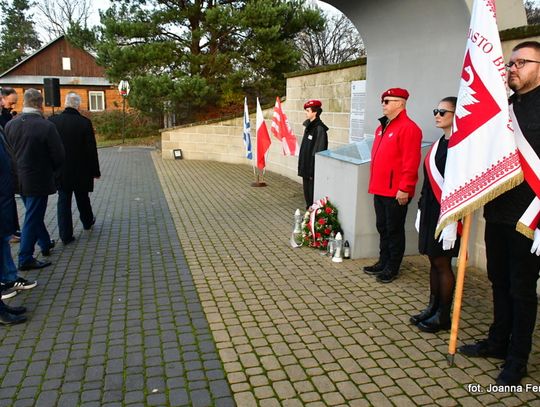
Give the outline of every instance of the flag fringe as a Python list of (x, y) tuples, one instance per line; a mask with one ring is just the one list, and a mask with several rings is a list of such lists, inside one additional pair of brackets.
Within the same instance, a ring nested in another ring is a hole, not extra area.
[(521, 222), (518, 222), (516, 226), (516, 231), (522, 234), (528, 238), (532, 240), (534, 239), (534, 231), (529, 227), (525, 224)]
[(453, 222), (456, 222), (462, 219), (467, 215), (482, 207), (487, 203), (502, 194), (522, 183), (524, 179), (523, 171), (520, 172), (482, 197), (483, 198), (477, 200), (472, 203), (465, 206), (455, 213), (447, 218), (440, 224), (437, 227), (435, 233), (435, 239), (437, 239), (444, 228), (444, 227)]

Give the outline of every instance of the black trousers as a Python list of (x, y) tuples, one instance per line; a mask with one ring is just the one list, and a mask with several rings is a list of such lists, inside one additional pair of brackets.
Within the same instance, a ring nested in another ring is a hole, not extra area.
[(72, 195), (75, 195), (76, 202), (80, 217), (83, 227), (87, 228), (92, 225), (94, 215), (92, 209), (88, 191), (83, 191), (59, 190), (58, 193), (57, 214), (59, 230), (59, 234), (62, 241), (69, 241), (73, 236), (73, 229), (72, 212), (71, 208), (72, 204)]
[(395, 197), (387, 197), (378, 195), (374, 195), (374, 204), (376, 216), (376, 226), (380, 237), (379, 256), (379, 260), (385, 267), (390, 269), (394, 272), (398, 272), (402, 261), (405, 249), (405, 231), (404, 227), (408, 205), (399, 205)]
[(515, 230), (515, 226), (491, 223), (486, 223), (485, 236), (488, 277), (492, 285), (493, 296), (494, 318), (489, 330), (488, 340), (496, 346), (501, 347), (508, 347), (508, 355), (507, 360), (513, 359), (526, 363), (532, 347), (532, 337), (536, 321), (537, 307), (537, 301), (536, 285), (540, 268), (540, 257), (530, 253), (532, 241)]
[(310, 207), (313, 203), (314, 197), (313, 198), (314, 192), (314, 178), (312, 177), (303, 177), (303, 188), (304, 196), (306, 203), (306, 209)]

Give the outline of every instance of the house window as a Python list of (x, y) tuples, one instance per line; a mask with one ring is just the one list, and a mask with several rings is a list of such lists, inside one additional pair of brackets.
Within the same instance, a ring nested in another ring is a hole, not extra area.
[(105, 110), (105, 106), (104, 93), (103, 91), (90, 91), (89, 94), (89, 110), (92, 111), (101, 111)]
[(63, 57), (62, 60), (62, 66), (63, 70), (71, 70), (71, 61), (69, 57)]

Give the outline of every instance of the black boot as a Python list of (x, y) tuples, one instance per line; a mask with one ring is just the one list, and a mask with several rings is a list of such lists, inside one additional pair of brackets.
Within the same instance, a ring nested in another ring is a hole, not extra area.
[(435, 313), (438, 307), (438, 298), (434, 295), (430, 295), (430, 298), (428, 306), (423, 310), (419, 313), (410, 317), (410, 323), (414, 325), (416, 325), (421, 322), (433, 316)]
[(438, 332), (442, 330), (446, 330), (450, 329), (451, 325), (450, 314), (450, 305), (441, 305), (435, 314), (431, 317), (421, 322), (417, 325), (420, 330), (424, 332), (433, 333)]

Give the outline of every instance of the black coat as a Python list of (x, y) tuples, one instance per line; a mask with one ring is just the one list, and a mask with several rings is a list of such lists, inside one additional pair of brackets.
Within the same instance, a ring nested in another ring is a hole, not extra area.
[(22, 113), (7, 123), (5, 130), (7, 142), (14, 151), (16, 161), (18, 181), (18, 192), (24, 196), (43, 196), (53, 194), (57, 191), (55, 178), (64, 160), (64, 149), (59, 135), (54, 125), (36, 113)]
[(92, 124), (90, 120), (79, 113), (76, 109), (70, 108), (66, 108), (61, 114), (48, 118), (53, 123), (54, 123), (60, 135), (65, 150), (66, 158), (61, 170), (60, 189), (68, 191), (82, 191), (89, 192), (93, 191), (94, 185), (94, 178), (101, 177), (95, 136)]
[[(484, 208), (484, 216), (487, 222), (515, 226), (536, 195), (530, 185), (526, 181), (500, 195), (486, 204)], [(514, 126), (519, 126), (525, 138), (535, 152), (540, 158), (540, 85), (534, 89), (524, 94), (520, 94), (514, 93), (510, 99), (512, 103), (517, 122)]]
[[(455, 257), (459, 254), (460, 240), (459, 235), (453, 249), (449, 250), (443, 250), (442, 243), (435, 239), (435, 232), (438, 221), (440, 210), (440, 205), (433, 192), (427, 173), (426, 166), (424, 162), (424, 180), (420, 198), (418, 204), (421, 214), (419, 233), (419, 253), (434, 257), (438, 257), (442, 256), (451, 257)], [(445, 166), (448, 148), (448, 140), (443, 137), (440, 140), (435, 156), (435, 164), (440, 173), (444, 176)]]
[(298, 175), (305, 178), (314, 177), (315, 154), (320, 151), (326, 150), (328, 147), (328, 140), (327, 133), (328, 127), (317, 117), (314, 121), (305, 120), (304, 125), (306, 126), (300, 149), (298, 163)]
[(5, 108), (2, 108), (0, 115), (0, 127), (1, 125), (4, 129), (6, 125), (13, 117), (13, 114), (12, 116), (11, 111)]
[(1, 134), (0, 135), (0, 237), (8, 236), (14, 233), (16, 229), (16, 223), (15, 214), (16, 206), (14, 196), (14, 182), (11, 164), (11, 159), (4, 142), (4, 136), (2, 130), (0, 130)]

